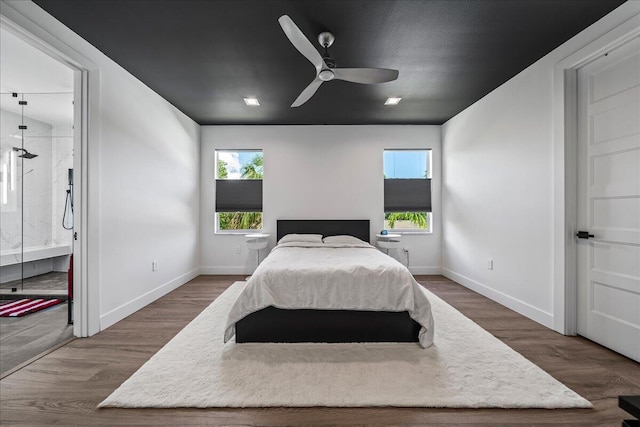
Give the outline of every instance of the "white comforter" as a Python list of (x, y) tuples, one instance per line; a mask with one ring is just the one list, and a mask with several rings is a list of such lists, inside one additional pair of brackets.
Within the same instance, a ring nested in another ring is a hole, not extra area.
[(275, 247), (270, 254), (258, 267), (241, 292), (231, 308), (225, 328), (225, 342), (235, 335), (235, 323), (250, 314), (269, 306), (288, 309), (327, 309), (389, 311), (405, 311), (422, 326), (419, 335), (419, 344), (425, 348), (433, 344), (434, 328), (430, 303), (407, 268), (394, 259), (382, 253), (373, 246), (364, 244), (285, 243)]

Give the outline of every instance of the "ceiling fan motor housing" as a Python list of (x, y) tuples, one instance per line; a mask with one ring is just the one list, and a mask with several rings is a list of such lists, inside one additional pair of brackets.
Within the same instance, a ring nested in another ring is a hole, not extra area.
[(333, 79), (335, 75), (334, 74), (331, 70), (327, 69), (320, 71), (319, 75), (318, 73), (318, 78), (323, 81), (329, 81)]
[(322, 57), (326, 65), (330, 68), (334, 68), (336, 67), (336, 63), (335, 62), (328, 54), (323, 55)]

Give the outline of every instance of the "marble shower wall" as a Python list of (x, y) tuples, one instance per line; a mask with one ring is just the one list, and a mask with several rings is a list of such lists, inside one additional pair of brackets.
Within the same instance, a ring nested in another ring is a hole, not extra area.
[(64, 229), (62, 225), (68, 187), (68, 170), (73, 168), (73, 127), (70, 125), (55, 125), (52, 130), (53, 141), (52, 148), (53, 155), (52, 160), (52, 187), (53, 191), (52, 196), (52, 235), (53, 243), (57, 245), (72, 245), (72, 237), (73, 231)]
[(14, 147), (24, 148), (39, 157), (31, 159), (15, 158), (15, 186), (13, 192), (9, 189), (6, 202), (0, 200), (0, 250), (3, 252), (20, 250), (22, 244), (24, 248), (44, 246), (55, 244), (71, 244), (71, 231), (62, 229), (62, 221), (67, 185), (67, 171), (72, 165), (72, 154), (73, 140), (70, 126), (54, 126), (33, 119), (23, 118), (28, 128), (24, 132), (23, 140), (15, 136), (21, 136), (18, 126), (24, 123), (21, 115), (0, 109), (0, 125), (1, 137), (0, 154), (3, 160), (0, 164), (5, 165), (9, 176), (12, 168), (10, 158)]

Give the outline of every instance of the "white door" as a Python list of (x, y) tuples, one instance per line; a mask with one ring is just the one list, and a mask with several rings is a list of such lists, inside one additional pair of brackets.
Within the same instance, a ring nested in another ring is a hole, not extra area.
[(578, 239), (578, 334), (599, 343), (636, 361), (640, 361), (640, 39), (636, 37), (631, 41), (586, 65), (578, 70), (578, 230), (587, 231), (595, 237), (587, 239)]

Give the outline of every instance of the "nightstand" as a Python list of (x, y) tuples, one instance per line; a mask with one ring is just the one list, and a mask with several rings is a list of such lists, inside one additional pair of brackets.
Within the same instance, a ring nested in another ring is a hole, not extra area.
[(400, 249), (402, 243), (401, 241), (402, 235), (398, 234), (388, 234), (384, 235), (380, 234), (376, 234), (376, 246), (381, 249), (385, 249), (388, 255), (390, 249)]
[(257, 255), (257, 260), (256, 269), (260, 263), (260, 250), (266, 248), (268, 245), (268, 239), (270, 236), (270, 234), (258, 233), (250, 234), (245, 235), (247, 248), (250, 250), (255, 250)]

